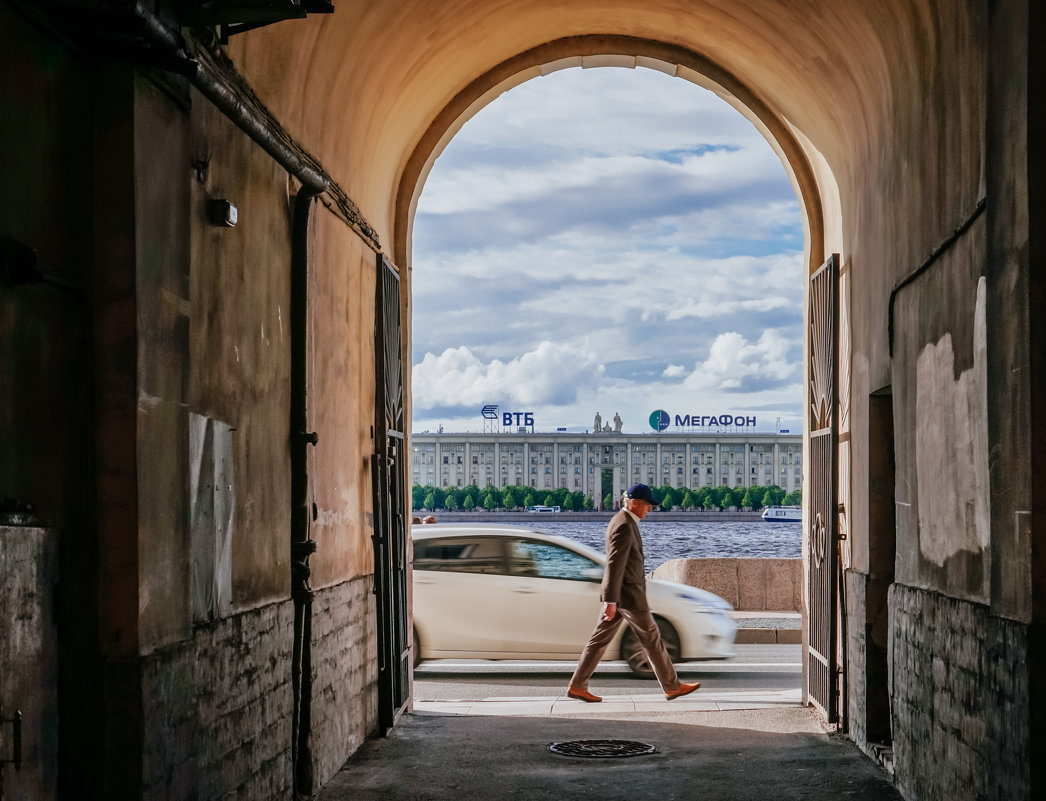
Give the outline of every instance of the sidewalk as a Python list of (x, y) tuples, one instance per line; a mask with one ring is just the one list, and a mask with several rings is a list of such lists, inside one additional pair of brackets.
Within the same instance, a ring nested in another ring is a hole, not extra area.
[(799, 644), (802, 640), (802, 620), (800, 612), (782, 611), (744, 611), (736, 610), (730, 614), (738, 626), (735, 642), (739, 644)]
[[(564, 801), (583, 798), (604, 801), (790, 801), (819, 798), (859, 801), (901, 801), (887, 774), (845, 738), (825, 732), (815, 714), (789, 694), (726, 693), (668, 701), (657, 691), (613, 697), (599, 704), (587, 704), (564, 697), (462, 702), (426, 702), (400, 720), (388, 737), (368, 740), (313, 801)], [(551, 753), (550, 744), (586, 740), (630, 741), (653, 745), (654, 753), (624, 758), (589, 758)]]

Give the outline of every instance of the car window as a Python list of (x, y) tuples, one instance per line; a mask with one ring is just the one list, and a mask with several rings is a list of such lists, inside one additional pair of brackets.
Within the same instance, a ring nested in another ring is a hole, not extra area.
[(460, 537), (456, 538), (416, 540), (414, 544), (414, 554), (413, 565), (415, 570), (492, 574), (504, 574), (505, 569), (501, 538)]
[(518, 540), (510, 540), (509, 549), (509, 562), (510, 572), (515, 575), (574, 580), (599, 581), (602, 575), (602, 568), (599, 564), (584, 556), (559, 545), (531, 540)]

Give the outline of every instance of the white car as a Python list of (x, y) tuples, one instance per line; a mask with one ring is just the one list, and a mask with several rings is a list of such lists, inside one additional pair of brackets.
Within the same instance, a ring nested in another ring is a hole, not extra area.
[[(577, 660), (601, 613), (600, 586), (605, 564), (604, 555), (579, 543), (521, 526), (470, 524), (431, 524), (413, 527), (414, 660), (447, 658)], [(707, 591), (675, 583), (647, 579), (647, 598), (673, 662), (732, 657), (736, 629), (729, 602)], [(626, 660), (636, 675), (653, 676), (649, 663), (627, 625), (622, 625), (603, 658)]]

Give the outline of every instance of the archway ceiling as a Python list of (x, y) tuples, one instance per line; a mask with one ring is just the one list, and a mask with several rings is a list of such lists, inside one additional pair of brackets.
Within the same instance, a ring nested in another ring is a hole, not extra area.
[(850, 161), (875, 148), (886, 124), (897, 124), (896, 86), (914, 94), (939, 43), (928, 40), (936, 26), (933, 2), (910, 0), (497, 0), (336, 0), (334, 14), (284, 23), (235, 37), (228, 50), (265, 102), (354, 198), (386, 244), (391, 240), (397, 179), (421, 138), (452, 99), (475, 79), (522, 52), (565, 37), (606, 34), (661, 42), (692, 50), (724, 68), (761, 98), (774, 113), (801, 133), (832, 163)]

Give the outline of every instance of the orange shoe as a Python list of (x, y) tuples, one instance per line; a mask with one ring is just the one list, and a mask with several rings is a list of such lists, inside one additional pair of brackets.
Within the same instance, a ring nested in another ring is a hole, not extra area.
[(601, 702), (602, 698), (588, 692), (588, 690), (579, 688), (569, 687), (567, 693), (568, 697), (583, 701), (589, 703), (594, 703)]
[(672, 700), (687, 695), (697, 690), (700, 686), (700, 682), (693, 683), (681, 683), (673, 690), (666, 693), (666, 700)]

